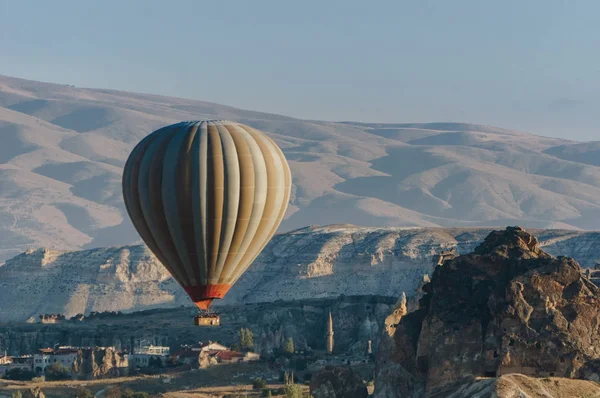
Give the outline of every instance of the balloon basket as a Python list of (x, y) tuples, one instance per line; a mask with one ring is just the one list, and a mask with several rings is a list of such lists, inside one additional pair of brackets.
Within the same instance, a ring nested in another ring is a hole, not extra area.
[(213, 327), (220, 326), (220, 317), (218, 314), (214, 313), (198, 313), (194, 318), (194, 323), (196, 326)]

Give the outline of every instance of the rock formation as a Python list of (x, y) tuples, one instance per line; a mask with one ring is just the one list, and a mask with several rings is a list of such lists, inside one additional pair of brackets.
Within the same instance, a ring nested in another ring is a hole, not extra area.
[(46, 397), (42, 390), (38, 387), (34, 387), (25, 391), (22, 396), (24, 398), (44, 398)]
[(117, 377), (126, 375), (128, 370), (128, 361), (123, 355), (110, 348), (91, 348), (80, 350), (73, 364), (73, 377), (79, 379), (98, 379), (112, 377)]
[[(441, 255), (447, 259), (449, 255), (469, 253), (489, 234), (490, 229), (388, 228), (371, 228), (339, 225), (305, 228), (276, 236), (223, 300), (215, 302), (215, 309), (221, 305), (244, 305), (248, 303), (266, 303), (281, 300), (288, 301), (314, 298), (334, 298), (343, 294), (388, 296), (396, 298), (404, 291), (410, 303), (425, 274), (433, 272), (432, 256)], [(21, 322), (43, 314), (64, 314), (68, 319), (81, 314), (88, 316), (91, 312), (131, 312), (156, 308), (170, 308), (193, 305), (187, 295), (152, 254), (143, 245), (68, 252), (41, 249), (30, 251), (6, 261), (0, 269), (0, 322)], [(592, 267), (600, 257), (600, 233), (590, 232), (541, 230), (535, 232), (540, 238), (540, 246), (549, 253), (566, 255), (574, 258), (585, 267)]]
[(436, 267), (430, 283), (422, 287), (426, 295), (421, 298), (418, 309), (401, 317), (400, 322), (388, 329), (393, 333), (389, 340), (383, 338), (376, 360), (375, 396), (380, 398), (395, 397), (446, 397), (457, 387), (478, 377), (495, 377), (511, 373), (540, 377), (561, 377), (600, 380), (600, 289), (582, 274), (579, 264), (571, 258), (554, 257), (540, 249), (538, 239), (519, 227), (510, 227), (503, 231), (493, 231), (472, 253), (454, 258)]
[(315, 398), (366, 398), (368, 395), (367, 388), (364, 384), (359, 374), (349, 367), (334, 367), (328, 366), (314, 375), (311, 380), (310, 387), (311, 396)]

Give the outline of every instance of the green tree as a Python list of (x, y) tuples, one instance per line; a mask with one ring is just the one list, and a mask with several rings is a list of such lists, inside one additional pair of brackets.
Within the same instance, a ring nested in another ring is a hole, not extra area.
[(291, 337), (289, 337), (285, 342), (283, 348), (284, 353), (291, 354), (293, 354), (295, 350), (293, 338)]
[(22, 398), (23, 396), (22, 392), (20, 391), (16, 391), (11, 394), (11, 398)]
[(253, 334), (251, 330), (247, 328), (241, 328), (239, 331), (239, 345), (242, 350), (251, 350), (254, 346), (254, 338)]
[(289, 384), (284, 386), (285, 396), (287, 398), (303, 398), (306, 396), (305, 395), (301, 386), (296, 384)]
[(71, 378), (71, 373), (70, 369), (63, 365), (59, 363), (54, 363), (47, 368), (46, 369), (46, 380), (51, 381), (66, 380)]

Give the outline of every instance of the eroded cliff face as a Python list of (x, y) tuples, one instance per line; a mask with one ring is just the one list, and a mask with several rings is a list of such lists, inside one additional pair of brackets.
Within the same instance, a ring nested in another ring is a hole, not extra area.
[[(432, 258), (441, 251), (455, 248), (457, 254), (468, 253), (481, 243), (490, 230), (482, 229), (400, 228), (364, 228), (347, 225), (333, 225), (321, 227), (310, 227), (275, 236), (250, 268), (234, 286), (225, 298), (215, 303), (215, 307), (251, 303), (266, 303), (280, 300), (289, 301), (316, 298), (334, 298), (340, 295), (371, 295), (399, 297), (404, 292), (411, 298), (421, 283), (424, 275), (433, 271)], [(0, 322), (36, 320), (39, 314), (63, 314), (69, 317), (94, 311), (118, 311), (129, 312), (157, 308), (168, 308), (193, 305), (186, 294), (150, 252), (143, 246), (116, 247), (70, 252), (65, 252), (42, 249), (30, 251), (9, 260), (0, 267)], [(569, 231), (535, 231), (540, 240), (540, 246), (550, 254), (571, 256), (585, 267), (592, 267), (600, 257), (600, 233)]]
[(495, 377), (511, 373), (542, 377), (551, 376), (599, 380), (598, 363), (600, 356), (600, 289), (587, 278), (576, 261), (566, 257), (554, 257), (541, 249), (537, 238), (520, 228), (508, 228), (504, 231), (493, 231), (472, 253), (447, 261), (435, 269), (430, 283), (424, 286), (425, 296), (420, 300), (418, 309), (403, 316), (393, 329), (393, 336), (387, 342), (385, 333), (377, 356), (375, 397), (446, 397), (458, 386), (479, 377)]
[(94, 379), (114, 377), (118, 377), (126, 375), (128, 370), (128, 360), (124, 355), (111, 348), (97, 348), (91, 348), (83, 349), (79, 351), (72, 367), (73, 377), (79, 379)]

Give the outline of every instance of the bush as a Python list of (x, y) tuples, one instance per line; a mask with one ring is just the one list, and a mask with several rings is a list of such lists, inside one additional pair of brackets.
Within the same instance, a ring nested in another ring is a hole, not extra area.
[(46, 380), (51, 381), (66, 380), (71, 378), (71, 373), (70, 369), (63, 365), (59, 363), (54, 363), (46, 369)]
[(252, 385), (254, 390), (259, 390), (263, 389), (267, 387), (267, 381), (264, 379), (256, 378), (258, 379), (253, 380)]
[(75, 397), (78, 398), (93, 398), (94, 396), (92, 392), (84, 387), (79, 387), (76, 392)]
[(44, 377), (43, 375), (38, 377), (33, 377), (31, 381), (35, 383), (41, 383), (46, 381), (45, 375)]
[(11, 394), (11, 398), (22, 398), (23, 396), (22, 392), (20, 391), (16, 391)]
[(32, 371), (18, 368), (14, 369), (11, 369), (6, 371), (4, 378), (9, 380), (22, 381), (30, 381), (36, 375)]

